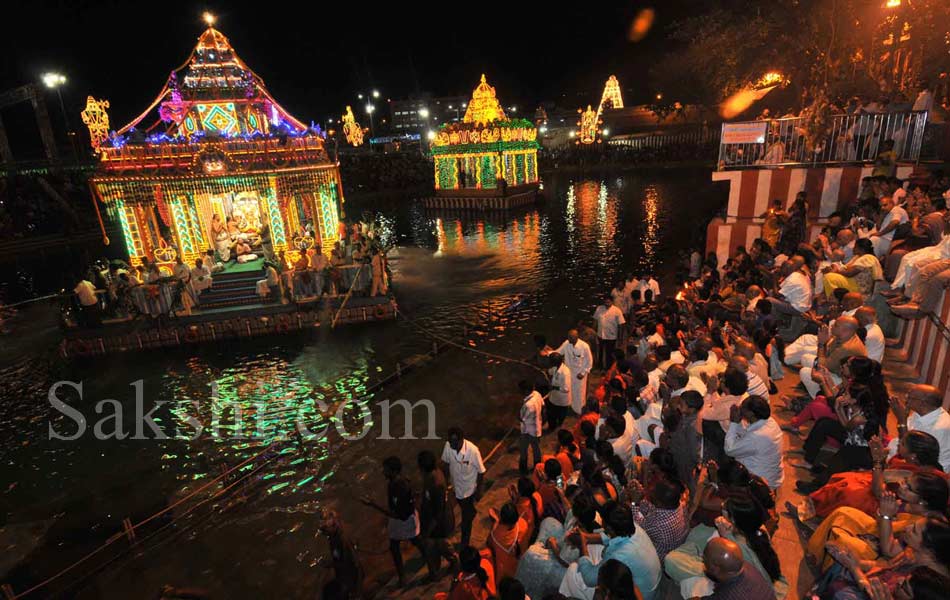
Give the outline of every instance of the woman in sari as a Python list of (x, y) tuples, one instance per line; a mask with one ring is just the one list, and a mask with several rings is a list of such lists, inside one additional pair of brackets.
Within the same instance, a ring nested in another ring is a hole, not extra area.
[(897, 493), (882, 492), (876, 519), (860, 510), (846, 506), (835, 509), (812, 534), (806, 547), (806, 558), (823, 569), (829, 568), (834, 560), (827, 552), (829, 542), (847, 549), (860, 560), (876, 560), (880, 557), (894, 557), (899, 551), (895, 535), (899, 535), (915, 523), (931, 517), (945, 519), (950, 498), (950, 486), (945, 478), (931, 473), (919, 472), (906, 479), (901, 480)]
[(868, 237), (856, 241), (854, 247), (854, 257), (843, 266), (833, 264), (824, 270), (823, 284), (825, 296), (830, 298), (836, 288), (844, 288), (851, 292), (859, 292), (868, 297), (873, 293), (875, 282), (884, 279), (884, 274), (880, 263), (874, 253), (873, 245)]
[[(916, 522), (905, 530), (895, 548), (897, 552), (883, 561), (863, 559), (847, 547), (833, 542), (828, 543), (827, 550), (837, 564), (832, 564), (817, 585), (817, 597), (830, 600), (849, 600), (869, 597), (873, 599), (896, 598), (918, 598), (912, 580), (921, 576), (921, 569), (929, 570), (936, 582), (947, 582), (950, 575), (950, 524), (945, 517), (929, 517)], [(947, 597), (947, 590), (946, 586), (936, 597)]]
[(488, 600), (494, 597), (496, 592), (494, 569), (486, 551), (482, 553), (469, 545), (460, 552), (460, 573), (453, 579), (449, 593), (436, 593), (435, 600)]
[(909, 431), (900, 442), (898, 453), (887, 461), (887, 449), (883, 446), (879, 437), (875, 436), (869, 443), (874, 462), (872, 471), (853, 471), (835, 474), (826, 485), (809, 495), (797, 506), (786, 502), (786, 506), (793, 516), (804, 522), (816, 517), (824, 518), (839, 506), (848, 506), (869, 514), (875, 514), (878, 508), (878, 500), (887, 487), (897, 489), (896, 482), (916, 472), (926, 472), (949, 478), (942, 470), (939, 461), (939, 443), (933, 436), (923, 431)]
[(528, 525), (519, 515), (514, 503), (508, 502), (500, 510), (499, 519), (492, 528), (488, 536), (487, 547), (491, 553), (496, 579), (500, 580), (507, 577), (514, 577), (522, 554), (532, 540), (532, 533), (529, 529)]

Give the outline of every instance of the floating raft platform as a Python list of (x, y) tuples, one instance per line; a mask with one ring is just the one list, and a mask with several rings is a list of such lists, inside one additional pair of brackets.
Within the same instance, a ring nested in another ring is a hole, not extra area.
[(343, 296), (303, 299), (287, 304), (280, 303), (236, 306), (205, 310), (185, 316), (164, 318), (157, 322), (146, 319), (107, 322), (98, 328), (78, 328), (67, 330), (59, 348), (62, 358), (100, 356), (115, 353), (174, 347), (272, 335), (280, 335), (324, 326), (329, 327), (338, 313), (336, 325), (392, 320), (396, 317), (397, 304), (393, 296), (365, 297), (350, 297), (341, 311)]
[(467, 210), (487, 210), (504, 211), (532, 205), (538, 202), (540, 197), (538, 183), (532, 183), (507, 188), (504, 193), (497, 189), (467, 189), (437, 190), (434, 196), (421, 199), (425, 208), (434, 209)]

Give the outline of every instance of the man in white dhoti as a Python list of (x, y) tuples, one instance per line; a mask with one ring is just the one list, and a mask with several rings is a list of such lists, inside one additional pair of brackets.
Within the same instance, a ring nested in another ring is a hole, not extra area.
[(553, 352), (547, 355), (551, 365), (548, 371), (550, 378), (550, 393), (548, 399), (548, 424), (550, 430), (555, 431), (560, 428), (567, 414), (567, 410), (571, 405), (573, 377), (561, 354)]
[(593, 365), (593, 359), (590, 347), (587, 343), (580, 339), (577, 329), (571, 329), (568, 333), (568, 337), (556, 351), (564, 357), (564, 361), (572, 375), (571, 398), (571, 405), (575, 413), (580, 415), (586, 402), (587, 388), (587, 377)]
[(950, 235), (944, 235), (939, 244), (912, 251), (902, 257), (897, 273), (891, 287), (895, 290), (904, 287), (903, 296), (908, 298), (913, 296), (919, 281), (917, 276), (921, 268), (932, 262), (943, 259), (950, 259)]

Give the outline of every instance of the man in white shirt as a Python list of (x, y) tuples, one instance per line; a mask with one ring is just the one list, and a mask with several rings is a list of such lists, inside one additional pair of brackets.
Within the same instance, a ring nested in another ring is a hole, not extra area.
[(665, 329), (662, 323), (658, 323), (655, 327), (655, 331), (647, 339), (647, 343), (650, 348), (655, 351), (660, 346), (666, 345), (665, 334)]
[[(779, 292), (791, 308), (798, 313), (804, 313), (811, 309), (813, 297), (813, 288), (810, 277), (803, 272), (804, 266), (804, 258), (796, 256), (788, 261), (790, 268), (795, 267), (783, 280), (779, 288)], [(773, 301), (773, 307), (780, 309), (780, 306)]]
[(548, 421), (549, 429), (553, 431), (559, 429), (564, 420), (571, 405), (571, 399), (573, 378), (570, 370), (564, 361), (564, 357), (560, 353), (553, 352), (548, 355), (551, 366), (548, 371), (550, 376), (550, 390), (548, 404)]
[(641, 297), (645, 300), (647, 297), (646, 293), (647, 291), (651, 292), (652, 299), (655, 303), (658, 299), (660, 292), (659, 284), (652, 275), (641, 281), (640, 282), (639, 288), (641, 292)]
[(448, 430), (448, 440), (444, 447), (441, 457), (446, 478), (451, 481), (461, 512), (461, 521), (460, 526), (462, 547), (468, 546), (470, 542), (472, 525), (476, 514), (475, 504), (480, 497), (482, 492), (483, 476), (486, 470), (479, 450), (477, 446), (464, 438), (464, 434), (460, 428), (454, 426)]
[[(750, 472), (763, 478), (772, 490), (776, 490), (782, 485), (784, 478), (784, 470), (783, 457), (785, 449), (785, 438), (780, 426), (772, 417), (767, 399), (760, 396), (748, 396), (740, 406), (733, 406), (730, 415), (730, 427), (726, 434), (724, 448), (726, 454), (742, 463)], [(742, 426), (742, 420), (748, 422), (747, 426)]]
[(719, 372), (718, 363), (710, 360), (710, 354), (714, 354), (709, 351), (704, 345), (701, 345), (697, 342), (690, 354), (691, 361), (687, 368), (690, 377), (694, 377), (702, 380), (704, 375), (707, 376), (714, 375)]
[(870, 236), (876, 256), (883, 260), (887, 254), (891, 246), (896, 228), (909, 220), (907, 212), (901, 207), (896, 204), (891, 196), (884, 196), (880, 201), (882, 218), (878, 224), (876, 232)]
[(630, 312), (630, 307), (632, 300), (625, 290), (624, 282), (621, 280), (611, 292), (611, 296), (614, 306), (618, 307), (625, 316)]
[(586, 402), (587, 388), (587, 377), (593, 365), (593, 359), (590, 347), (587, 343), (580, 339), (577, 329), (571, 329), (568, 333), (568, 338), (557, 348), (556, 352), (562, 355), (566, 364), (572, 375), (571, 390), (571, 406), (576, 414), (580, 415)]
[(858, 320), (859, 324), (866, 330), (866, 337), (864, 341), (867, 352), (869, 358), (878, 362), (882, 362), (885, 350), (886, 342), (882, 329), (877, 322), (877, 318), (875, 309), (869, 306), (865, 306), (858, 309), (854, 315)]
[[(520, 474), (524, 476), (533, 471), (534, 467), (541, 459), (540, 438), (542, 431), (542, 419), (543, 399), (540, 393), (536, 390), (534, 385), (526, 380), (521, 380), (518, 385), (520, 392), (525, 395), (519, 413), (520, 429), (519, 448), (520, 452), (519, 465)], [(533, 453), (530, 467), (528, 463), (528, 449), (530, 445)]]
[(896, 397), (891, 397), (891, 405), (898, 423), (898, 428), (901, 435), (892, 439), (889, 448), (889, 457), (895, 456), (900, 439), (907, 431), (923, 431), (936, 438), (940, 449), (939, 462), (944, 472), (950, 472), (950, 415), (942, 406), (942, 392), (934, 386), (923, 384), (912, 385), (903, 401)]
[(623, 326), (626, 322), (622, 311), (614, 304), (612, 298), (606, 297), (602, 305), (597, 307), (593, 316), (596, 323), (597, 333), (599, 342), (598, 347), (598, 366), (605, 371), (609, 368), (613, 360), (614, 351), (618, 339), (622, 340)]
[(666, 371), (666, 381), (671, 391), (671, 398), (677, 397), (687, 390), (694, 390), (705, 396), (707, 392), (707, 387), (699, 377), (690, 377), (684, 365), (673, 365)]
[(191, 285), (196, 299), (203, 290), (210, 288), (212, 283), (211, 270), (200, 257), (195, 261), (195, 265), (191, 270)]
[(98, 309), (98, 297), (94, 285), (86, 279), (82, 279), (73, 289), (77, 296), (81, 306), (83, 325), (90, 327), (94, 327), (99, 325), (100, 321)]

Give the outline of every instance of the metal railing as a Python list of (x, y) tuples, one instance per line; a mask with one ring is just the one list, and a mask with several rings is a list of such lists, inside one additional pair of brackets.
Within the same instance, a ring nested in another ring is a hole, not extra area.
[(639, 135), (608, 139), (607, 144), (614, 146), (621, 146), (636, 150), (648, 148), (658, 148), (672, 145), (687, 144), (700, 145), (719, 140), (720, 132), (718, 128), (701, 126), (692, 129), (670, 133)]
[(805, 142), (804, 118), (800, 117), (722, 124), (718, 164), (720, 170), (755, 167), (765, 168), (798, 165), (813, 165), (874, 162), (885, 140), (893, 140), (898, 162), (918, 162), (928, 129), (928, 111), (907, 111), (903, 112), (871, 113), (833, 115), (828, 135), (810, 149)]

